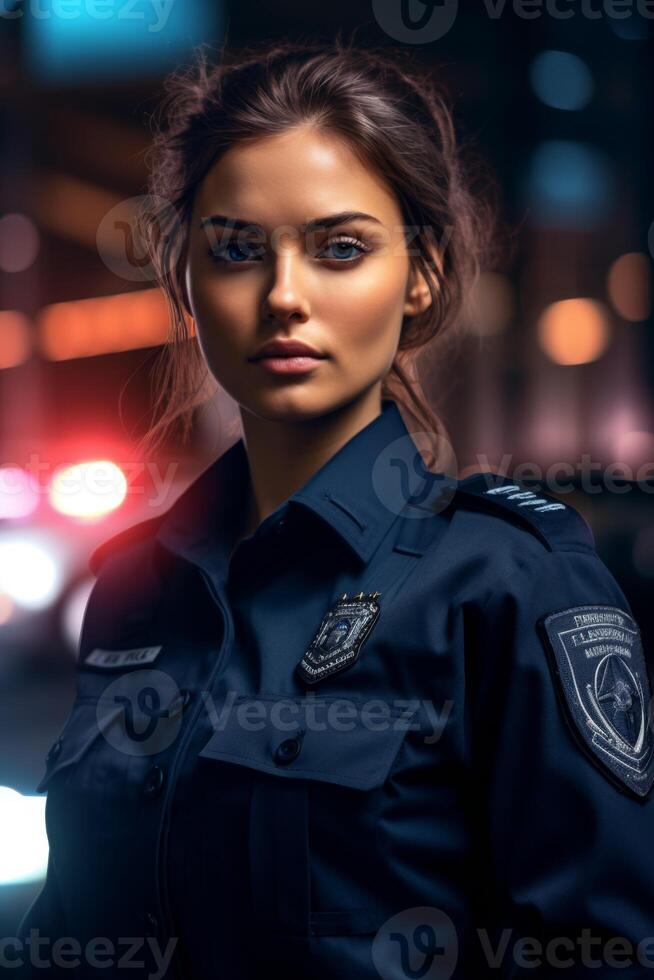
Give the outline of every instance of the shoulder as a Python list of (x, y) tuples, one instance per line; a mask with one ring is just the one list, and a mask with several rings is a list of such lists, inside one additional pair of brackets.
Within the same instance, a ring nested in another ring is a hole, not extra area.
[(167, 512), (155, 517), (139, 522), (124, 529), (105, 540), (91, 552), (88, 563), (90, 570), (97, 576), (102, 566), (108, 558), (127, 552), (132, 552), (134, 548), (138, 549), (150, 543), (166, 516)]
[(537, 555), (543, 551), (575, 551), (595, 554), (595, 541), (591, 527), (579, 511), (572, 505), (540, 489), (534, 490), (508, 477), (489, 472), (481, 472), (457, 482), (450, 505), (453, 513), (453, 521), (465, 535), (477, 539), (478, 534), (488, 544), (495, 542), (510, 546), (512, 542), (522, 551), (530, 551)]

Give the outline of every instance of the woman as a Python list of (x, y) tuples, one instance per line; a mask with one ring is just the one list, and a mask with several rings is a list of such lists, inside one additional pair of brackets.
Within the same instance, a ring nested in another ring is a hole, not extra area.
[(69, 937), (63, 966), (46, 943), (41, 955), (65, 976), (114, 976), (135, 963), (143, 976), (251, 978), (512, 977), (538, 968), (540, 977), (573, 965), (576, 976), (641, 975), (654, 925), (652, 764), (648, 677), (637, 627), (624, 594), (595, 552), (590, 528), (570, 506), (499, 477), (478, 475), (456, 483), (436, 440), (435, 469), (427, 468), (397, 404), (440, 436), (412, 369), (417, 354), (459, 319), (489, 223), (465, 184), (448, 110), (429, 82), (390, 57), (337, 44), (328, 47), (285, 44), (265, 54), (257, 49), (169, 81), (167, 125), (157, 132), (151, 165), (153, 198), (168, 202), (149, 227), (151, 249), (173, 312), (172, 360), (159, 379), (160, 438), (174, 419), (187, 420), (210, 375), (238, 404), (244, 433), (166, 512), (104, 542), (90, 560), (97, 577), (79, 644), (78, 695), (38, 788), (48, 790), (49, 869), (46, 884), (21, 923), (19, 936)]

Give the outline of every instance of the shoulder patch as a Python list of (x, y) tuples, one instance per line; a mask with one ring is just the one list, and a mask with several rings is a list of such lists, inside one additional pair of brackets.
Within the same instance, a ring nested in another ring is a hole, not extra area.
[(110, 554), (154, 534), (166, 515), (162, 514), (156, 517), (145, 520), (120, 531), (99, 545), (91, 552), (88, 563), (90, 569), (96, 577), (102, 564)]
[(595, 542), (592, 529), (576, 508), (541, 490), (535, 491), (515, 482), (511, 478), (491, 472), (481, 472), (473, 475), (459, 482), (456, 494), (459, 505), (494, 513), (528, 529), (551, 551), (562, 550), (595, 551)]
[(540, 618), (537, 623), (557, 685), (557, 694), (573, 734), (594, 763), (620, 789), (642, 799), (648, 795), (654, 781), (654, 736), (650, 727), (651, 691), (638, 625), (631, 615), (619, 607), (604, 605), (584, 605), (553, 612)]

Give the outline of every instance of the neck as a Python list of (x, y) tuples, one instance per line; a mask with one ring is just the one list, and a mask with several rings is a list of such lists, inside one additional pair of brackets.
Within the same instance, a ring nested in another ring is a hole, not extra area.
[(303, 485), (349, 440), (381, 413), (381, 387), (376, 385), (354, 401), (322, 415), (298, 421), (280, 421), (259, 417), (241, 408), (242, 424), (250, 471), (250, 495), (245, 510), (246, 514), (244, 536), (252, 534), (263, 520)]

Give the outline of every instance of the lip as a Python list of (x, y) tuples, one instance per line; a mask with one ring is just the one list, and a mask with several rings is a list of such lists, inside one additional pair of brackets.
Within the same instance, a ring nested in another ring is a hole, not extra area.
[(250, 360), (257, 361), (263, 358), (301, 358), (324, 359), (326, 355), (322, 354), (311, 346), (299, 340), (286, 340), (274, 339), (265, 343)]
[(254, 363), (270, 373), (281, 375), (294, 375), (303, 374), (314, 369), (322, 363), (323, 357), (292, 356), (294, 357), (260, 357)]

